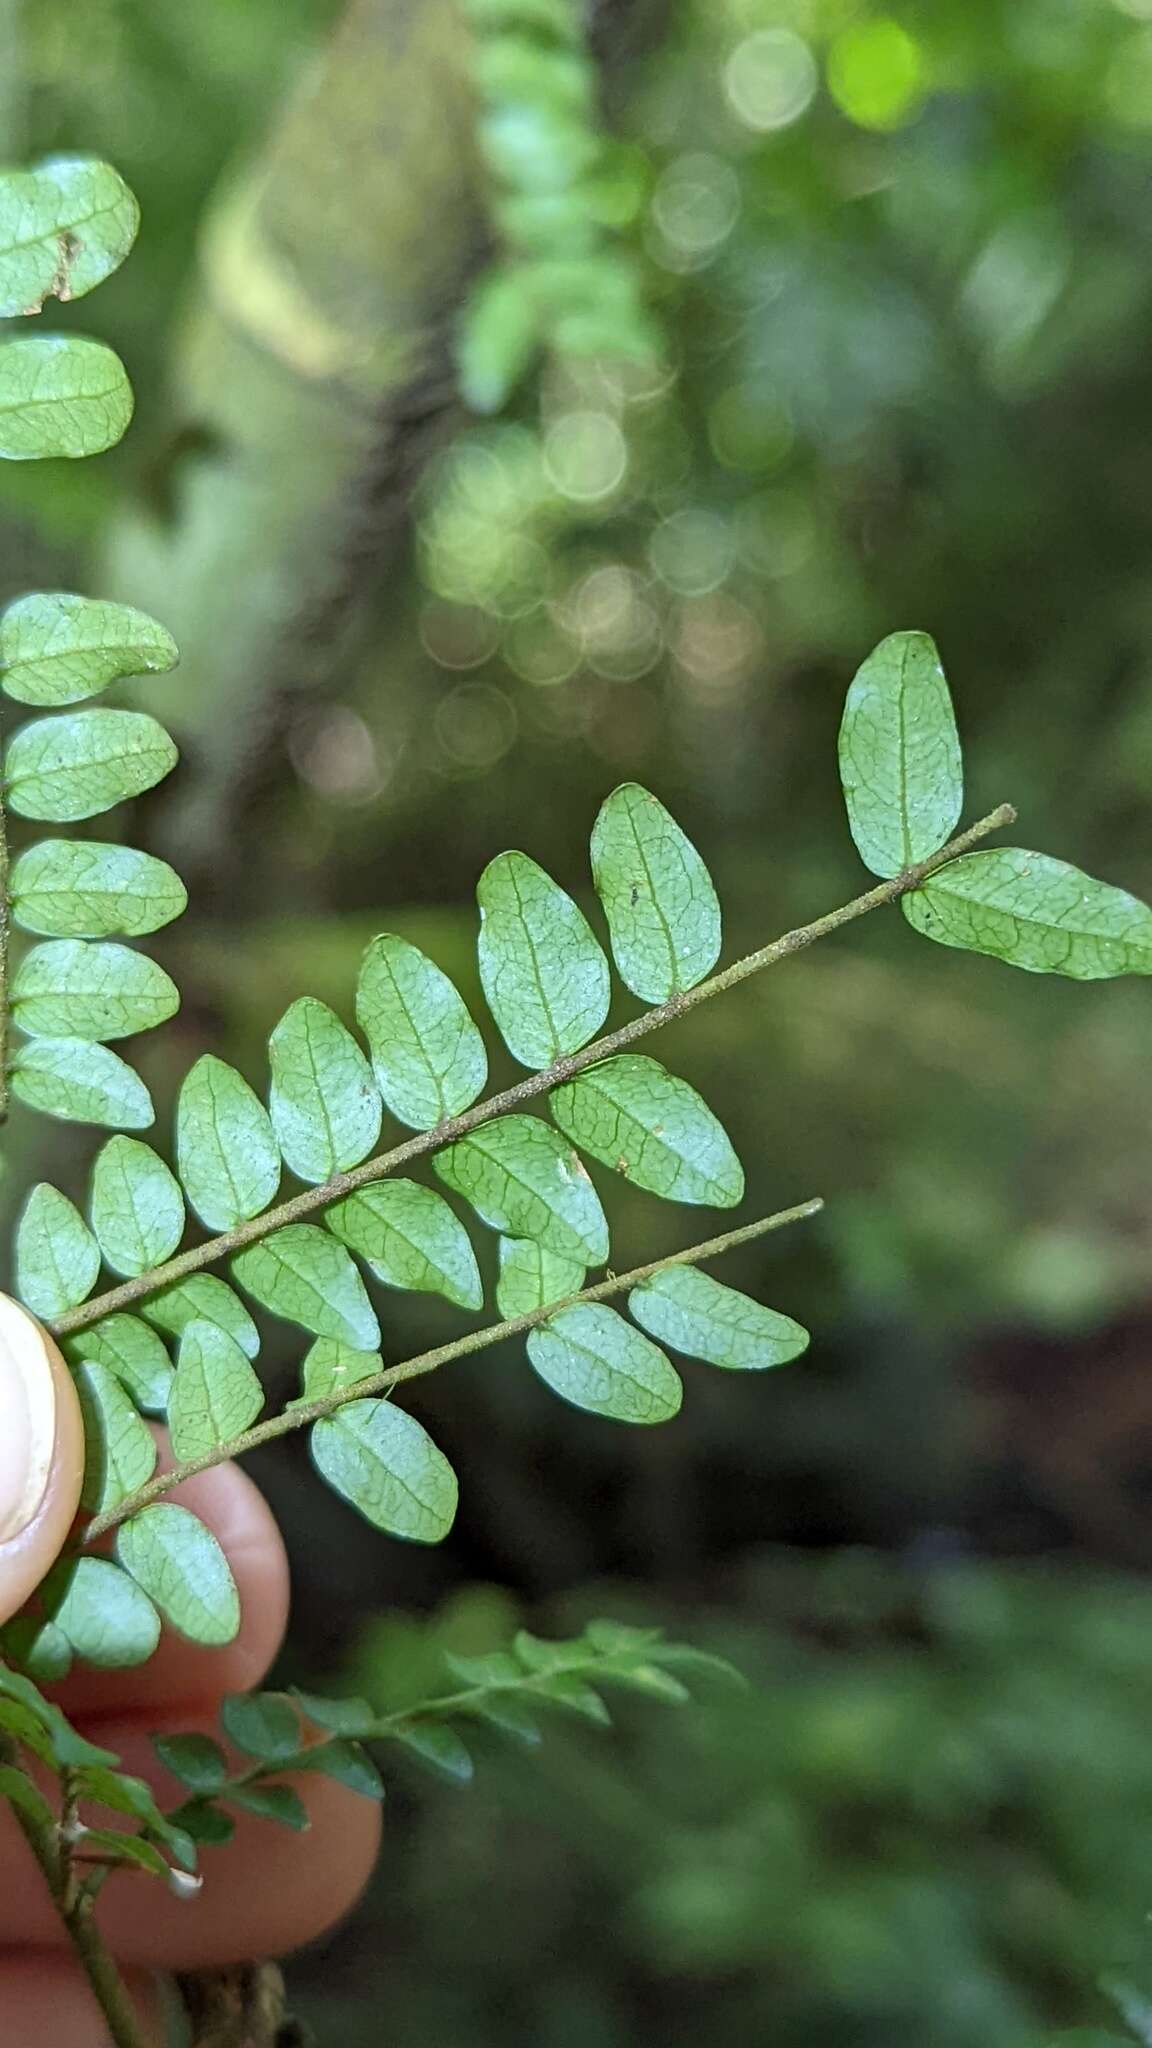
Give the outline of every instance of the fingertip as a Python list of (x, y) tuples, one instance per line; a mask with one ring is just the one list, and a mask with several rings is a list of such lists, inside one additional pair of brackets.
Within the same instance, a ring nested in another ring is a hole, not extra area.
[(0, 1294), (0, 1623), (15, 1614), (43, 1579), (58, 1555), (78, 1510), (84, 1470), (84, 1432), (78, 1397), (68, 1368), (53, 1338), (24, 1307)]

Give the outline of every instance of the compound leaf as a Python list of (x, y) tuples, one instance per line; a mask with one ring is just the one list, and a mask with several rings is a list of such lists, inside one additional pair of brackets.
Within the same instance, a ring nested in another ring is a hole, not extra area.
[(537, 1374), (562, 1398), (578, 1407), (609, 1418), (635, 1424), (655, 1424), (672, 1418), (681, 1407), (682, 1389), (678, 1375), (664, 1353), (614, 1311), (603, 1304), (587, 1303), (565, 1308), (527, 1335), (528, 1356)]
[(304, 1182), (319, 1183), (366, 1158), (377, 1140), (382, 1118), (381, 1099), (368, 1062), (355, 1040), (327, 1004), (306, 996), (291, 1005), (270, 1038), (271, 1091), (270, 1102), (271, 1122), (286, 1164)]
[(178, 1632), (205, 1646), (221, 1646), (234, 1640), (240, 1624), (239, 1599), (228, 1563), (214, 1535), (188, 1509), (163, 1501), (144, 1509), (120, 1527), (115, 1546), (121, 1564)]
[(83, 1302), (91, 1294), (100, 1270), (100, 1249), (78, 1209), (68, 1198), (48, 1183), (39, 1183), (32, 1188), (20, 1217), (15, 1240), (16, 1283), (20, 1299), (38, 1316), (48, 1320)]
[(156, 1119), (151, 1097), (143, 1081), (128, 1064), (104, 1045), (77, 1039), (35, 1039), (17, 1049), (12, 1065), (12, 1088), (15, 1095), (32, 1108), (59, 1118), (122, 1130), (147, 1129)]
[(11, 896), (14, 919), (25, 929), (52, 938), (102, 938), (116, 934), (133, 937), (151, 933), (177, 918), (187, 906), (187, 891), (169, 864), (137, 849), (102, 843), (49, 839), (31, 846), (17, 859), (11, 874)]
[(180, 1338), (176, 1369), (169, 1400), (168, 1415), (173, 1451), (179, 1460), (195, 1459), (242, 1434), (258, 1415), (265, 1399), (261, 1383), (240, 1346), (214, 1323), (193, 1320)]
[(616, 966), (628, 987), (645, 1002), (658, 1004), (700, 982), (715, 965), (721, 946), (721, 914), (714, 886), (701, 856), (659, 800), (636, 784), (624, 784), (607, 798), (596, 820), (591, 841), (593, 876), (608, 921)]
[(177, 645), (166, 629), (142, 612), (125, 605), (64, 593), (31, 593), (16, 600), (0, 614), (0, 686), (11, 698), (26, 704), (57, 708), (88, 699), (121, 677), (170, 670), (178, 661)]
[(512, 1054), (526, 1067), (543, 1070), (562, 1054), (574, 1052), (596, 1035), (608, 1014), (611, 976), (603, 953), (578, 905), (543, 869), (521, 852), (502, 853), (486, 867), (476, 890), (480, 909), (479, 966), (485, 998)]
[(167, 1021), (179, 1009), (179, 992), (166, 971), (146, 955), (116, 942), (90, 942), (79, 939), (59, 939), (35, 946), (23, 959), (12, 986), (13, 1019), (20, 1029), (35, 1036), (105, 1041), (145, 1032)]
[(224, 1231), (263, 1212), (277, 1196), (281, 1177), (281, 1157), (268, 1113), (242, 1075), (213, 1055), (203, 1055), (190, 1069), (181, 1088), (177, 1109), (176, 1140), (178, 1169), (191, 1206), (209, 1230)]
[(744, 1194), (744, 1173), (726, 1132), (697, 1092), (649, 1056), (625, 1053), (587, 1070), (552, 1092), (549, 1105), (558, 1125), (574, 1143), (642, 1188), (678, 1202), (726, 1207), (738, 1204)]
[(946, 865), (917, 890), (901, 898), (905, 916), (914, 929), (942, 944), (987, 954), (1031, 972), (1054, 973), (1082, 981), (1152, 972), (1152, 909), (1127, 892), (1094, 879), (1065, 862), (1043, 854), (1012, 848), (974, 852)]
[(100, 708), (34, 721), (16, 729), (5, 752), (5, 779), (10, 809), (28, 818), (70, 822), (90, 818), (153, 787), (171, 771), (178, 757), (174, 742), (156, 720), (145, 713)]
[(590, 1265), (603, 1264), (609, 1252), (608, 1226), (597, 1194), (577, 1154), (547, 1125), (532, 1116), (512, 1115), (484, 1125), (435, 1156), (434, 1169), (450, 1188), (468, 1199), (485, 1223), (513, 1237), (528, 1237), (564, 1257)]
[(452, 1527), (458, 1500), (458, 1482), (451, 1466), (416, 1418), (383, 1399), (366, 1399), (348, 1403), (316, 1424), (312, 1433), (312, 1452), (316, 1465), (329, 1484), (377, 1528), (410, 1541), (438, 1543)]
[(147, 1144), (119, 1135), (107, 1141), (94, 1163), (90, 1209), (92, 1224), (106, 1262), (115, 1272), (132, 1277), (164, 1262), (178, 1246), (186, 1221), (181, 1189), (167, 1166)]
[(41, 335), (5, 341), (0, 348), (0, 459), (78, 458), (101, 453), (120, 440), (133, 416), (133, 393), (123, 366), (113, 350), (93, 340), (67, 335)]
[(363, 958), (357, 990), (355, 1015), (369, 1043), (375, 1075), (387, 1106), (400, 1121), (422, 1131), (467, 1108), (481, 1092), (487, 1076), (487, 1058), (481, 1036), (460, 995), (446, 975), (416, 947), (393, 935), (376, 937)]
[(439, 1293), (462, 1308), (478, 1311), (483, 1305), (483, 1291), (474, 1251), (462, 1223), (441, 1196), (419, 1184), (404, 1180), (387, 1180), (367, 1186), (325, 1210), (325, 1223), (348, 1248), (360, 1256), (378, 1279), (393, 1288)]
[(690, 1266), (664, 1268), (629, 1294), (629, 1311), (651, 1336), (691, 1357), (734, 1370), (760, 1370), (792, 1361), (807, 1349), (810, 1334), (798, 1323)]
[(332, 1235), (315, 1225), (292, 1224), (272, 1233), (269, 1237), (237, 1254), (231, 1266), (238, 1283), (264, 1307), (316, 1335), (337, 1338), (358, 1349), (375, 1350), (380, 1340), (379, 1326), (358, 1271), (347, 1251)]
[(899, 632), (884, 640), (858, 670), (848, 693), (839, 736), (840, 771), (852, 836), (865, 865), (874, 873), (888, 879), (937, 851), (948, 839), (960, 817), (963, 800), (963, 776), (960, 744), (949, 690), (934, 642), (923, 632)]

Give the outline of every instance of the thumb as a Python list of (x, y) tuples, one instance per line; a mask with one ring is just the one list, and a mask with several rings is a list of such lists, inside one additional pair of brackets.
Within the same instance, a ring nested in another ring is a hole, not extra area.
[(79, 1505), (84, 1459), (83, 1428), (76, 1390), (64, 1360), (53, 1339), (27, 1310), (7, 1296), (0, 1295), (0, 1624), (19, 1610), (49, 1570), (64, 1542)]

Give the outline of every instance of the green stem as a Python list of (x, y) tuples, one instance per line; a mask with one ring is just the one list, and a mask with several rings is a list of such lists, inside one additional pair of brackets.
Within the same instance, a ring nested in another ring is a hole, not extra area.
[(396, 1147), (297, 1195), (64, 1313), (47, 1326), (59, 1339), (87, 1328), (113, 1312), (129, 1309), (145, 1298), (318, 1211), (470, 1133), (481, 1124), (518, 1109), (595, 1064), (622, 1051), (700, 1005), (875, 910), (893, 904), (941, 867), (1016, 820), (1015, 809), (1004, 803), (933, 856), (805, 926), (793, 930), (610, 1033), (428, 1131), (417, 1133)]
[(399, 1384), (535, 1328), (566, 1307), (603, 1301), (637, 1286), (654, 1275), (675, 1266), (698, 1264), (788, 1225), (815, 1215), (823, 1208), (822, 1200), (815, 1199), (620, 1274), (611, 1276), (574, 1295), (479, 1330), (311, 1400), (302, 1400), (229, 1441), (154, 1477), (120, 1502), (92, 1518), (83, 1533), (83, 1543), (90, 1545), (188, 1479), (219, 1464), (244, 1455), (270, 1441), (329, 1416), (347, 1402), (388, 1393)]
[(9, 1018), (9, 948), (10, 926), (9, 875), (10, 867), (5, 806), (0, 789), (0, 1125), (6, 1121), (9, 1107), (9, 1074), (8, 1070)]

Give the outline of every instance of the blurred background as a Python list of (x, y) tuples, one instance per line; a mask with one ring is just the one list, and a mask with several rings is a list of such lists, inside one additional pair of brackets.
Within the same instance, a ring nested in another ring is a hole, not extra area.
[[(918, 626), (937, 638), (962, 718), (973, 816), (1012, 799), (1023, 839), (1152, 895), (1152, 0), (600, 0), (587, 76), (546, 61), (575, 15), (564, 0), (86, 0), (3, 0), (19, 61), (0, 82), (6, 156), (96, 150), (117, 163), (144, 206), (137, 254), (95, 299), (59, 317), (117, 345), (138, 388), (137, 424), (114, 456), (0, 468), (0, 598), (30, 587), (94, 589), (155, 611), (183, 644), (182, 668), (152, 701), (182, 741), (183, 775), (132, 829), (183, 867), (194, 905), (166, 942), (186, 1007), (139, 1055), (159, 1102), (206, 1046), (262, 1081), (262, 1040), (286, 1003), (307, 990), (347, 1015), (359, 948), (379, 928), (402, 930), (474, 991), (475, 876), (495, 851), (519, 844), (586, 898), (588, 832), (601, 796), (622, 778), (652, 786), (704, 850), (726, 906), (730, 956), (842, 901), (863, 886), (840, 808), (834, 741), (847, 680), (880, 636)], [(464, 1474), (458, 1528), (436, 1553), (384, 1546), (311, 1478), (303, 1449), (281, 1447), (257, 1473), (285, 1522), (296, 1576), (292, 1677), (403, 1686), (441, 1644), (487, 1648), (520, 1616), (546, 1632), (599, 1612), (658, 1620), (733, 1657), (752, 1682), (681, 1711), (627, 1710), (614, 1736), (561, 1729), (535, 1762), (492, 1749), (471, 1792), (398, 1782), (377, 1885), (354, 1922), (294, 1969), (302, 2014), (345, 2048), (737, 2048), (1041, 2048), (1058, 2034), (1152, 2041), (1152, 1331), (1147, 998), (1140, 984), (1062, 985), (920, 944), (893, 914), (872, 919), (682, 1024), (666, 1053), (740, 1136), (751, 1216), (823, 1193), (824, 1218), (728, 1262), (725, 1275), (811, 1327), (809, 1358), (765, 1382), (691, 1371), (684, 1415), (649, 1438), (560, 1408), (511, 1351), (422, 1382), (412, 1402)], [(87, 1135), (13, 1120), (8, 1208), (33, 1170), (75, 1193), (91, 1159)], [(682, 1242), (683, 1217), (619, 1183), (609, 1191), (618, 1267)], [(442, 1301), (389, 1296), (386, 1353), (402, 1358), (460, 1327)], [(265, 1355), (286, 1394), (299, 1351), (281, 1327)]]

